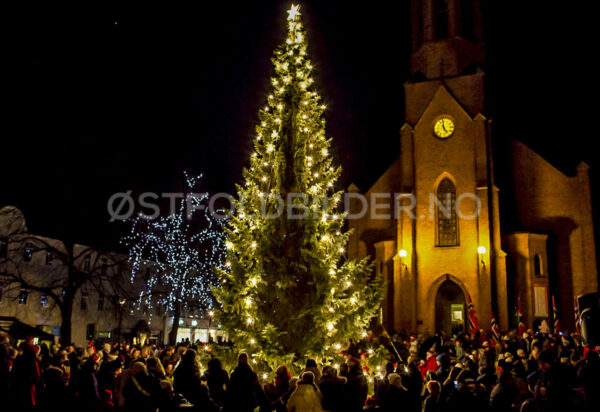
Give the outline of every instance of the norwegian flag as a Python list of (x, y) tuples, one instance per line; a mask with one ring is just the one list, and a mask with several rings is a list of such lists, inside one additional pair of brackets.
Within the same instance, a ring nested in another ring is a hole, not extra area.
[(580, 316), (578, 302), (576, 297), (574, 297), (574, 316), (576, 332), (580, 334), (581, 332)]
[(553, 312), (554, 329), (554, 333), (559, 333), (560, 331), (560, 322), (559, 313), (557, 308), (555, 298), (553, 294), (552, 298)]
[(470, 295), (468, 295), (468, 321), (469, 331), (474, 334), (479, 330), (479, 324), (476, 312), (473, 305)]
[(500, 333), (498, 325), (493, 312), (492, 310), (491, 315), (491, 330), (493, 334), (494, 339), (498, 342), (500, 342)]
[(517, 307), (518, 313), (518, 332), (519, 336), (521, 336), (526, 332), (526, 328), (524, 323), (523, 320), (523, 314), (520, 302), (520, 298), (518, 298), (518, 303)]

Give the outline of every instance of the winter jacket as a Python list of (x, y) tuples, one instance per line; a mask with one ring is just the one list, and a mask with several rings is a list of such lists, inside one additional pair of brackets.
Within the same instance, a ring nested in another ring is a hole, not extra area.
[(227, 388), (226, 405), (224, 410), (227, 412), (252, 412), (258, 406), (265, 403), (265, 396), (256, 374), (247, 364), (239, 364), (230, 376), (229, 386)]
[(325, 377), (321, 380), (320, 387), (322, 398), (322, 406), (324, 410), (332, 412), (342, 412), (344, 403), (344, 391), (346, 380), (342, 378), (334, 377)]

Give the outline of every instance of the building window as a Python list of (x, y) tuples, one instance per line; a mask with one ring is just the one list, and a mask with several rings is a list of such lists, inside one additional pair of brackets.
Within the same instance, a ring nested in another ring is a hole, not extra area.
[(8, 239), (4, 238), (1, 238), (0, 241), (0, 258), (7, 258), (8, 256)]
[(91, 268), (91, 257), (90, 255), (86, 255), (84, 259), (83, 266), (83, 271), (88, 272), (90, 272)]
[(53, 257), (54, 257), (52, 252), (47, 252), (46, 257), (46, 265), (52, 265), (53, 261)]
[(86, 328), (86, 340), (88, 340), (89, 341), (94, 339), (95, 337), (95, 324), (88, 324)]
[(25, 289), (21, 289), (19, 294), (18, 297), (18, 303), (21, 304), (25, 305), (27, 302), (28, 295), (28, 291)]
[(541, 257), (538, 253), (534, 257), (534, 272), (535, 276), (543, 276), (543, 269)]
[(103, 311), (104, 309), (104, 294), (101, 292), (100, 291), (98, 297), (98, 301), (97, 310), (99, 311)]
[(448, 0), (434, 0), (434, 24), (435, 36), (436, 40), (448, 38), (449, 34), (449, 28), (448, 19), (449, 15), (448, 6)]
[(440, 183), (437, 190), (437, 212), (438, 246), (456, 246), (459, 244), (458, 233), (458, 223), (456, 211), (456, 190), (454, 185), (449, 178), (444, 178)]
[(462, 37), (469, 40), (475, 40), (476, 35), (475, 32), (475, 20), (474, 7), (473, 0), (461, 0), (460, 7), (460, 19), (462, 26)]
[(48, 295), (44, 294), (42, 294), (41, 297), (41, 301), (40, 301), (42, 309), (43, 308), (47, 308), (48, 306)]
[(33, 249), (33, 244), (29, 242), (26, 242), (24, 252), (23, 259), (26, 263), (27, 262), (31, 261), (32, 257)]
[(86, 311), (87, 309), (87, 300), (88, 296), (87, 292), (83, 292), (82, 290), (81, 294), (80, 307), (81, 311)]

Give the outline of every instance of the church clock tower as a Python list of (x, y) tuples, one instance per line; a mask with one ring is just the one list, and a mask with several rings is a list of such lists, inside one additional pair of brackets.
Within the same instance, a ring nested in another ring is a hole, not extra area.
[[(504, 232), (500, 232), (499, 190), (495, 184), (491, 126), (486, 103), (486, 55), (482, 29), (482, 0), (411, 0), (412, 48), (410, 59), (410, 78), (405, 84), (405, 122), (400, 131), (400, 155), (364, 194), (371, 200), (363, 217), (348, 220), (353, 233), (348, 245), (349, 258), (359, 258), (369, 255), (375, 259), (377, 272), (382, 275), (387, 286), (382, 314), (383, 323), (389, 330), (431, 332), (442, 330), (449, 333), (469, 328), (469, 306), (476, 311), (480, 328), (489, 332), (493, 315), (502, 330), (509, 330), (509, 313), (521, 312), (526, 325), (534, 329), (542, 320), (554, 324), (560, 318), (560, 324), (573, 328), (573, 297), (598, 290), (589, 176), (587, 164), (580, 164), (574, 176), (564, 173), (522, 143), (513, 139), (502, 144), (502, 161), (497, 163), (502, 183), (503, 218)], [(394, 209), (394, 219), (380, 219), (377, 215), (384, 206)], [(360, 204), (350, 202), (351, 215), (361, 210)], [(387, 206), (373, 199), (389, 199)], [(556, 310), (551, 310), (551, 301), (556, 301)]]
[(485, 50), (482, 38), (481, 7), (479, 0), (413, 0), (412, 5), (412, 48), (410, 68), (411, 78), (405, 85), (405, 123), (400, 132), (400, 156), (366, 193), (367, 197), (382, 193), (394, 193), (392, 206), (397, 212), (394, 220), (382, 221), (373, 219), (369, 213), (364, 219), (348, 221), (355, 234), (349, 245), (349, 254), (354, 257), (369, 255), (375, 257), (377, 270), (383, 277), (388, 288), (382, 313), (383, 323), (389, 330), (429, 332), (440, 330), (450, 332), (468, 329), (468, 304), (472, 302), (482, 328), (489, 329), (492, 312), (502, 328), (508, 325), (505, 254), (501, 251), (498, 206), (498, 191), (494, 185), (491, 146), (490, 121), (485, 114)]
[(409, 198), (414, 202), (414, 214), (399, 213), (397, 247), (405, 257), (395, 256), (393, 327), (399, 330), (458, 330), (466, 327), (468, 319), (467, 305), (472, 302), (482, 328), (488, 329), (492, 312), (502, 327), (507, 325), (506, 272), (503, 253), (500, 246), (498, 191), (494, 185), (492, 162), (490, 122), (485, 115), (485, 50), (482, 38), (481, 7), (479, 0), (412, 0), (412, 31), (411, 78), (405, 85), (405, 124), (401, 130), (401, 193), (410, 195), (398, 201), (406, 203)]

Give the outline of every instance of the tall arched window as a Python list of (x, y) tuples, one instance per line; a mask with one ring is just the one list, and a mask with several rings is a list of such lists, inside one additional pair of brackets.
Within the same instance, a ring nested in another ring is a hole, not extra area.
[(456, 190), (454, 185), (450, 179), (446, 177), (439, 184), (437, 190), (437, 198), (438, 202), (437, 209), (437, 246), (456, 246), (459, 244), (458, 231), (458, 222), (456, 212)]

